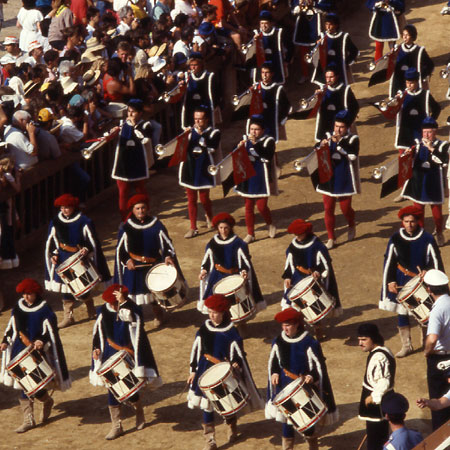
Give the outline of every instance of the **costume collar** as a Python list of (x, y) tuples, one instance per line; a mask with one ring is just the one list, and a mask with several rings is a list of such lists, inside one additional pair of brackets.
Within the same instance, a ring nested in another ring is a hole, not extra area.
[(325, 34), (329, 37), (333, 39), (338, 38), (343, 34), (343, 31), (338, 31), (338, 32), (334, 34), (330, 34), (330, 33), (326, 31)]
[(268, 90), (271, 89), (277, 85), (278, 84), (272, 81), (272, 83), (267, 85), (263, 85), (265, 84), (262, 82), (260, 84), (262, 89)]
[(217, 243), (221, 245), (225, 245), (229, 244), (234, 241), (237, 237), (238, 236), (234, 234), (226, 240), (223, 240), (221, 239), (219, 234), (216, 234), (214, 237), (214, 239)]
[(205, 324), (208, 330), (214, 332), (222, 332), (230, 330), (233, 326), (233, 322), (231, 322), (227, 325), (223, 327), (217, 326), (219, 327), (214, 326), (210, 319), (205, 320)]
[(417, 46), (417, 44), (413, 44), (410, 46), (405, 45), (407, 44), (402, 43), (401, 47), (404, 52), (411, 52), (415, 50)]
[(21, 310), (25, 312), (33, 312), (37, 311), (46, 305), (46, 304), (45, 300), (38, 301), (36, 305), (36, 302), (32, 307), (26, 305), (28, 305), (24, 298), (22, 298), (18, 301), (18, 305)]
[(295, 236), (291, 243), (297, 248), (302, 249), (310, 247), (315, 241), (318, 238), (314, 235), (310, 235), (313, 237), (311, 238), (301, 242), (305, 242), (304, 244), (300, 243), (296, 238)]
[(67, 223), (71, 223), (76, 221), (80, 218), (81, 214), (81, 212), (76, 213), (76, 214), (69, 218), (65, 218), (61, 211), (58, 213), (58, 217), (62, 222)]
[(197, 76), (193, 73), (191, 72), (189, 76), (193, 78), (195, 80), (199, 80), (203, 79), (207, 75), (207, 71), (205, 70), (198, 76)]
[(342, 88), (344, 84), (342, 82), (334, 86), (330, 86), (328, 85), (327, 84), (326, 89), (332, 91), (336, 91)]
[(401, 228), (400, 230), (400, 234), (403, 239), (411, 241), (420, 238), (422, 235), (424, 230), (420, 227), (419, 226), (418, 231), (417, 231), (411, 236), (406, 232), (404, 228)]
[(309, 332), (305, 331), (298, 336), (294, 338), (289, 338), (283, 330), (281, 333), (281, 335), (282, 339), (287, 342), (290, 343), (295, 343), (300, 341), (305, 338), (308, 334), (308, 333)]
[(193, 128), (198, 135), (203, 136), (205, 134), (209, 133), (213, 127), (209, 126), (201, 132), (200, 133), (198, 129), (197, 131), (197, 128), (193, 127)]
[(261, 32), (263, 36), (272, 36), (275, 32), (276, 28), (274, 27), (272, 27), (271, 31), (267, 32), (268, 33), (261, 31)]
[(157, 220), (157, 216), (153, 217), (149, 216), (151, 218), (150, 222), (145, 222), (142, 224), (138, 222), (136, 218), (135, 219), (133, 215), (127, 220), (127, 223), (136, 229), (142, 229), (149, 228), (153, 226)]
[(419, 95), (422, 91), (422, 88), (418, 87), (418, 89), (416, 91), (412, 92), (408, 90), (408, 92), (407, 90), (408, 95), (415, 96)]

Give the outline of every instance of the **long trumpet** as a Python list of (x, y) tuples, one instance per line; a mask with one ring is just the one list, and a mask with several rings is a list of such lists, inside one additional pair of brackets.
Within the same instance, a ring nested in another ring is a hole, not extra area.
[(307, 164), (310, 159), (315, 155), (315, 150), (312, 151), (312, 152), (305, 157), (300, 159), (296, 159), (293, 164), (293, 168), (298, 172), (300, 172), (305, 168), (307, 167)]
[(217, 175), (221, 168), (223, 168), (223, 163), (232, 156), (235, 151), (240, 147), (239, 143), (233, 150), (232, 152), (231, 152), (221, 160), (221, 161), (214, 165), (209, 165), (207, 169), (209, 174), (213, 176)]
[[(109, 132), (105, 133), (103, 137), (92, 139), (93, 140), (84, 141), (87, 143), (91, 142), (93, 144), (87, 148), (82, 149), (81, 154), (84, 159), (89, 160), (92, 156), (95, 151), (99, 149), (101, 143), (105, 141), (108, 141), (114, 138), (118, 134), (119, 130), (118, 129), (113, 132)], [(92, 145), (95, 144), (97, 145)]]
[(381, 166), (374, 169), (373, 169), (372, 173), (372, 177), (373, 179), (378, 180), (382, 178), (383, 172), (387, 170), (387, 167), (385, 166)]
[(441, 69), (440, 72), (440, 77), (444, 79), (446, 79), (448, 78), (450, 74), (450, 70), (448, 66), (447, 68)]
[(313, 48), (310, 52), (306, 54), (304, 58), (307, 63), (310, 64), (314, 61), (313, 60), (315, 53), (319, 50), (320, 44), (321, 46), (323, 42), (322, 38)]
[(300, 109), (301, 109), (305, 110), (309, 108), (312, 103), (318, 96), (320, 94), (324, 92), (324, 89), (320, 89), (320, 91), (319, 92), (315, 92), (309, 97), (305, 99), (301, 99), (299, 102)]
[(388, 59), (393, 53), (397, 51), (398, 47), (398, 46), (396, 43), (393, 48), (387, 53), (380, 58), (380, 59), (374, 62), (375, 61), (371, 61), (368, 65), (369, 72), (375, 70), (376, 66), (377, 63), (384, 60)]
[(389, 109), (390, 106), (397, 106), (402, 97), (404, 96), (406, 91), (398, 91), (397, 94), (401, 96), (400, 97), (399, 99), (397, 96), (390, 98), (382, 100), (379, 103), (379, 108), (381, 111), (385, 111)]
[(181, 136), (189, 130), (190, 132), (191, 128), (192, 127), (187, 127), (184, 131), (164, 145), (162, 144), (157, 144), (154, 149), (155, 152), (157, 156), (161, 158), (162, 157), (166, 156), (167, 150), (168, 147), (172, 144)]
[(253, 46), (254, 42), (254, 38), (253, 38), (246, 44), (242, 44), (241, 47), (241, 52), (244, 54), (242, 55), (246, 55), (251, 47)]
[(233, 107), (234, 106), (238, 106), (241, 99), (245, 96), (250, 93), (250, 89), (248, 89), (239, 95), (233, 95), (232, 100)]
[(168, 103), (173, 95), (175, 95), (176, 91), (180, 89), (180, 86), (177, 84), (174, 88), (169, 91), (163, 92), (159, 98), (158, 100), (162, 100)]

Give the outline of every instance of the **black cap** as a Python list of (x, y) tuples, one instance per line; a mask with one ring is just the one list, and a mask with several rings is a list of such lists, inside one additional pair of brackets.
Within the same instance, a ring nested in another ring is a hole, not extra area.
[(385, 395), (382, 400), (381, 406), (383, 413), (390, 415), (395, 415), (397, 416), (406, 414), (409, 408), (409, 403), (407, 399), (402, 394), (393, 392)]

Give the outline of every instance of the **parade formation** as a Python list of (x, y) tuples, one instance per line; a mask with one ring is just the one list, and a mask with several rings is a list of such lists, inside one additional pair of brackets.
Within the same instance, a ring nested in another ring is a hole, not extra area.
[[(147, 448), (245, 448), (247, 436), (258, 439), (258, 448), (324, 448), (382, 450), (408, 450), (423, 441), (423, 434), (405, 425), (407, 411), (430, 408), (432, 421), (425, 434), (438, 431), (450, 418), (450, 288), (444, 265), (446, 245), (444, 220), (450, 145), (442, 136), (445, 93), (430, 92), (430, 81), (439, 64), (418, 43), (418, 28), (407, 20), (408, 3), (400, 0), (367, 1), (368, 33), (376, 48), (361, 49), (343, 26), (346, 16), (338, 1), (297, 0), (289, 4), (259, 1), (253, 31), (228, 18), (239, 13), (239, 3), (223, 0), (212, 12), (221, 19), (208, 21), (209, 8), (182, 1), (184, 11), (195, 10), (183, 24), (173, 21), (180, 39), (176, 41), (172, 64), (183, 57), (182, 69), (158, 75), (168, 101), (179, 105), (180, 134), (166, 144), (160, 144), (161, 126), (154, 121), (133, 82), (145, 63), (156, 73), (165, 64), (164, 50), (134, 47), (120, 38), (100, 87), (105, 101), (117, 103), (125, 115), (104, 135), (116, 142), (109, 175), (117, 185), (114, 211), (98, 208), (112, 235), (107, 250), (78, 195), (81, 184), (55, 197), (42, 257), (42, 278), (22, 276), (16, 288), (17, 300), (8, 317), (1, 342), (1, 392), (8, 392), (8, 406), (1, 402), (2, 414), (8, 414), (19, 401), (23, 420), (14, 431), (29, 436), (68, 418), (55, 412), (65, 408), (64, 395), (76, 382), (104, 410), (96, 419), (97, 432), (90, 437), (90, 446), (104, 445), (104, 439), (124, 444), (136, 432)], [(359, 114), (367, 99), (357, 98), (354, 79), (362, 75), (354, 67), (363, 51), (371, 53), (365, 75), (370, 87), (383, 83), (385, 99), (369, 103), (377, 123), (396, 123), (389, 150), (369, 181), (361, 174), (367, 147), (378, 143), (365, 141)], [(384, 261), (379, 250), (365, 246), (355, 199), (375, 179), (384, 203), (399, 219), (378, 233), (383, 237)], [(107, 2), (118, 22), (112, 38), (140, 31), (145, 42), (144, 11), (171, 8), (161, 0), (152, 5), (136, 0), (117, 5)], [(202, 47), (212, 33), (222, 37), (223, 51), (233, 55), (234, 70), (245, 74), (232, 98), (224, 100), (227, 73), (208, 64), (210, 54)], [(286, 170), (280, 149), (289, 136), (287, 123), (301, 130), (309, 119), (310, 145), (302, 154), (294, 153), (292, 170)], [(176, 399), (164, 420), (176, 424), (163, 445), (152, 439), (152, 428), (158, 420), (149, 418), (168, 395)], [(359, 445), (347, 443), (344, 434), (335, 446), (327, 441), (349, 417), (358, 418)], [(157, 181), (163, 173), (170, 192), (177, 191), (173, 230)], [(409, 373), (420, 386), (420, 397), (412, 398), (405, 373), (417, 350), (423, 354), (420, 373)], [(36, 143), (33, 125), (15, 111), (10, 127), (27, 134), (31, 151)], [(379, 268), (379, 273), (356, 280), (358, 251)], [(57, 52), (73, 51), (68, 30), (48, 44)], [(298, 206), (284, 207), (286, 190), (298, 191)], [(356, 403), (344, 403), (337, 388), (345, 383)], [(85, 304), (92, 336), (75, 330), (86, 329), (79, 305)], [(377, 280), (380, 296), (368, 299), (368, 280)], [(312, 96), (295, 101), (298, 86), (309, 86)], [(346, 264), (337, 265), (334, 255), (348, 247)], [(74, 350), (65, 338), (76, 331), (80, 347)], [(184, 446), (178, 430), (197, 432)], [(274, 258), (274, 242), (282, 240), (285, 253)], [(86, 44), (96, 36), (97, 25), (89, 23)], [(71, 367), (73, 352), (84, 359), (75, 372)], [(345, 286), (352, 284), (360, 290), (356, 303)], [(300, 206), (305, 196), (313, 200), (315, 211)], [(0, 226), (2, 240), (12, 234), (6, 222)], [(53, 16), (59, 18), (67, 8), (62, 1)], [(39, 58), (31, 40), (28, 58)], [(135, 426), (130, 426), (126, 410), (135, 415)], [(343, 345), (359, 346), (365, 357)], [(390, 342), (397, 327), (400, 344)], [(450, 14), (450, 4), (441, 9), (442, 17)], [(83, 120), (77, 129), (86, 138)], [(348, 326), (345, 319), (363, 316)], [(411, 334), (418, 327), (420, 343)], [(106, 403), (111, 427), (107, 433)], [(425, 220), (428, 204), (433, 218)], [(138, 64), (139, 50), (146, 62)]]

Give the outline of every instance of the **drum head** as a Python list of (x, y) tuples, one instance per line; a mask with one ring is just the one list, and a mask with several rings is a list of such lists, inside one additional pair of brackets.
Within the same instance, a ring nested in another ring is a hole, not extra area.
[(178, 275), (175, 267), (161, 263), (153, 267), (149, 272), (146, 277), (146, 283), (149, 289), (150, 290), (156, 292), (163, 292), (172, 287), (176, 280)]
[(311, 275), (303, 279), (293, 286), (288, 295), (289, 299), (298, 297), (298, 296), (303, 294), (306, 291), (313, 285), (315, 281), (313, 276)]
[(211, 367), (206, 371), (204, 373), (200, 378), (198, 383), (200, 388), (205, 388), (216, 385), (219, 381), (225, 378), (227, 374), (231, 369), (231, 365), (227, 362), (223, 362), (216, 364)]
[(114, 354), (105, 361), (98, 370), (97, 373), (100, 374), (104, 373), (104, 372), (109, 370), (113, 367), (119, 362), (127, 356), (127, 352), (124, 350), (122, 350)]
[(71, 256), (57, 267), (56, 270), (57, 273), (63, 272), (65, 270), (74, 263), (74, 262), (82, 259), (80, 252), (78, 252)]
[(219, 294), (226, 295), (236, 291), (243, 285), (245, 280), (239, 275), (231, 275), (217, 282), (213, 289), (214, 294)]
[(303, 379), (300, 376), (298, 379), (294, 380), (285, 387), (282, 391), (277, 394), (273, 401), (274, 406), (275, 405), (279, 405), (281, 404), (293, 395), (304, 383)]
[(405, 284), (403, 288), (399, 292), (397, 297), (399, 301), (403, 301), (404, 299), (409, 297), (422, 283), (422, 281), (420, 277), (419, 276), (415, 276)]

